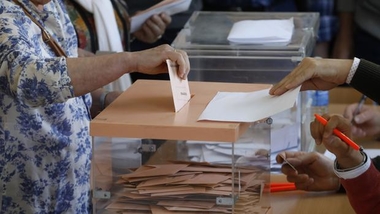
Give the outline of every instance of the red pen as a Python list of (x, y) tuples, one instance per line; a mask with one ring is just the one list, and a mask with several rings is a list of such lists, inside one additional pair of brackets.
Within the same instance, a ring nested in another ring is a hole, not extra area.
[(290, 191), (297, 190), (297, 188), (296, 188), (294, 183), (271, 183), (270, 186), (270, 192), (275, 192)]
[[(343, 141), (356, 150), (360, 150), (361, 152), (362, 148), (361, 147), (357, 145), (357, 144), (344, 134), (342, 132), (335, 128), (333, 131), (333, 133), (337, 136)], [(317, 114), (314, 114), (315, 118), (323, 125), (325, 126), (327, 124), (327, 120), (321, 116)]]

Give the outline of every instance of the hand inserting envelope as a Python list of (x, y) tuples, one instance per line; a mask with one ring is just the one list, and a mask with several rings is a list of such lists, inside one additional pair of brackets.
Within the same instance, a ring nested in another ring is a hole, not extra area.
[[(274, 115), (290, 108), (293, 107), (297, 99), (301, 87), (297, 88), (289, 91), (280, 96), (275, 96), (269, 95), (269, 90), (270, 88), (258, 91), (250, 92), (218, 92), (214, 98), (212, 99), (198, 119), (199, 120), (225, 121), (230, 122), (254, 122)], [(191, 97), (188, 80), (186, 79), (181, 79), (177, 74), (177, 67), (178, 65), (170, 60), (167, 60), (168, 71), (169, 75), (175, 109), (175, 113), (181, 110), (189, 101)]]
[(198, 119), (199, 120), (224, 121), (229, 122), (254, 122), (268, 117), (293, 107), (297, 99), (301, 87), (297, 87), (297, 88), (289, 91), (280, 96), (275, 96), (269, 95), (269, 88), (263, 90), (252, 92), (218, 92), (214, 98), (212, 99)]
[(166, 60), (167, 66), (168, 66), (168, 70), (170, 81), (172, 92), (175, 110), (175, 112), (177, 112), (187, 103), (188, 103), (191, 97), (188, 81), (187, 79), (182, 79), (178, 76), (177, 72), (178, 68), (177, 70), (178, 65), (172, 61), (170, 60)]

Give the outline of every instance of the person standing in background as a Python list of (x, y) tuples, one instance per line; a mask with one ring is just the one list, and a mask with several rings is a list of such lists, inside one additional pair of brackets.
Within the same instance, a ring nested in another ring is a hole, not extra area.
[(380, 64), (380, 41), (380, 1), (376, 0), (368, 0), (364, 1), (352, 0), (337, 0), (337, 10), (339, 18), (339, 30), (337, 34), (337, 37), (334, 48), (333, 57), (343, 59), (349, 59), (353, 57), (363, 58), (375, 63)]
[(332, 54), (332, 48), (334, 44), (337, 32), (338, 26), (338, 19), (336, 15), (335, 0), (296, 0), (297, 4), (302, 4), (299, 2), (307, 2), (305, 8), (298, 7), (300, 12), (318, 12), (320, 16), (320, 25), (318, 31), (317, 45), (316, 46), (313, 55), (324, 58), (331, 58)]
[[(202, 10), (202, 0), (192, 0), (192, 1), (188, 10), (184, 12), (176, 14), (171, 17), (172, 21), (167, 27), (163, 34), (157, 37), (157, 41), (150, 43), (137, 39), (133, 40), (131, 44), (131, 51), (138, 51), (147, 49), (155, 47), (159, 45), (166, 44), (171, 44), (174, 40), (179, 32), (183, 28), (185, 24), (193, 13), (194, 11), (198, 11)], [(133, 15), (154, 5), (162, 1), (160, 0), (125, 0), (129, 7), (129, 14)], [(168, 80), (169, 78), (168, 74), (151, 75), (147, 75), (137, 72), (131, 73), (132, 83), (138, 79), (161, 79)]]
[(313, 55), (326, 58), (330, 57), (330, 50), (337, 31), (337, 18), (335, 14), (335, 0), (249, 0), (204, 0), (203, 10), (208, 11), (247, 11), (270, 12), (318, 12), (320, 16), (320, 24), (318, 34), (317, 43)]
[[(105, 0), (101, 1), (97, 0), (64, 0), (65, 5), (71, 20), (73, 22), (78, 38), (78, 48), (94, 53), (98, 51), (109, 52), (115, 52), (130, 51), (130, 43), (131, 37), (149, 43), (155, 42), (160, 35), (162, 35), (166, 28), (171, 22), (171, 17), (165, 14), (159, 14), (153, 16), (145, 22), (142, 28), (131, 36), (129, 32), (129, 21), (128, 6), (124, 0)], [(105, 90), (110, 91), (124, 91), (131, 85), (130, 74), (126, 74), (117, 80), (105, 86)]]

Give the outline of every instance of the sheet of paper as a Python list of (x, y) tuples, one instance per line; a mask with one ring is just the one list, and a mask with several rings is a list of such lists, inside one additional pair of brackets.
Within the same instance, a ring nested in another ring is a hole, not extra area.
[(172, 15), (188, 10), (189, 6), (190, 6), (191, 0), (165, 0), (131, 17), (131, 27), (130, 32), (133, 33), (139, 29), (145, 22), (148, 19), (153, 15), (162, 13), (164, 12), (171, 16)]
[(294, 27), (293, 18), (283, 20), (245, 20), (234, 23), (227, 38), (231, 43), (244, 44), (259, 44), (266, 45), (270, 44), (283, 45), (287, 45), (291, 40), (293, 32)]
[(178, 65), (170, 60), (167, 60), (168, 69), (170, 81), (172, 92), (175, 110), (175, 112), (177, 112), (183, 108), (189, 101), (191, 97), (190, 92), (188, 81), (187, 79), (181, 79), (177, 74)]
[(290, 108), (293, 107), (297, 99), (301, 87), (297, 87), (297, 88), (289, 91), (280, 96), (275, 96), (269, 95), (269, 88), (263, 90), (252, 92), (218, 92), (216, 96), (212, 99), (200, 116), (197, 120), (225, 121), (228, 122), (254, 122), (266, 118)]

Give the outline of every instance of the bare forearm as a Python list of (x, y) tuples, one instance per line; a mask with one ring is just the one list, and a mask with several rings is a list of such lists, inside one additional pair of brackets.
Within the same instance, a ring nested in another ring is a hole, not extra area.
[(75, 95), (78, 96), (91, 92), (117, 79), (124, 74), (134, 70), (136, 66), (135, 66), (130, 53), (126, 52), (121, 53), (99, 56), (88, 57), (74, 58), (68, 58), (67, 63), (69, 75), (71, 79), (71, 83), (73, 86)]

